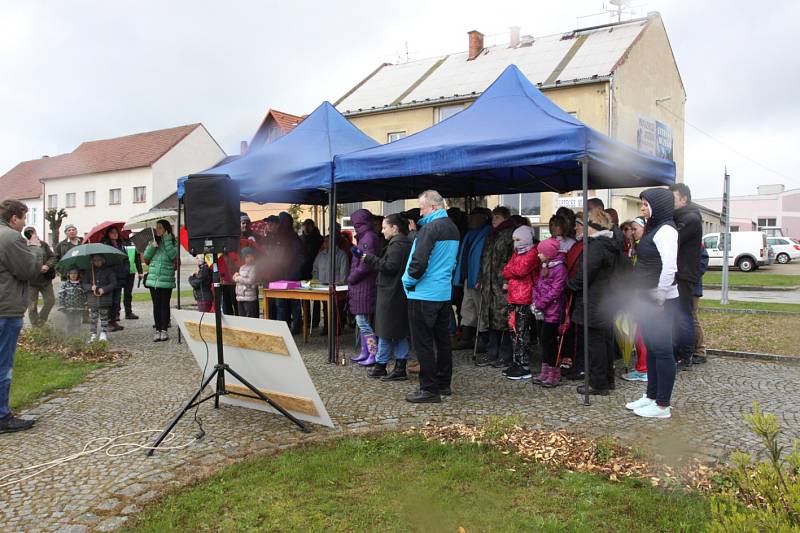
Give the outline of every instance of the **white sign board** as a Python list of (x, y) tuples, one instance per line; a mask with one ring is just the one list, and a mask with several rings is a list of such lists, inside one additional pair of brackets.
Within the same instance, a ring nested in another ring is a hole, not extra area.
[[(276, 403), (300, 419), (330, 427), (335, 427), (311, 379), (288, 327), (286, 322), (222, 315), (224, 360), (236, 372)], [(187, 344), (201, 369), (206, 368), (206, 376), (212, 372), (217, 360), (217, 352), (214, 317), (212, 313), (182, 310), (172, 310), (172, 316), (176, 319)], [(277, 411), (261, 400), (229, 394), (221, 397), (221, 403), (276, 413)], [(249, 395), (254, 394), (231, 375), (225, 373), (226, 389), (230, 392), (239, 392)], [(209, 359), (206, 366), (206, 352)]]

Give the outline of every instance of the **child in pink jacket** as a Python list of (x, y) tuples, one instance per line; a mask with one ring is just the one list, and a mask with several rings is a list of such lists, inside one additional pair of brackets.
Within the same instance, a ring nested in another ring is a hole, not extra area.
[(532, 299), (536, 314), (542, 317), (540, 340), (542, 351), (542, 362), (541, 371), (538, 377), (533, 378), (533, 384), (540, 384), (545, 387), (556, 387), (560, 382), (561, 374), (560, 369), (556, 363), (558, 344), (558, 331), (562, 318), (564, 302), (564, 291), (568, 277), (565, 261), (565, 254), (560, 251), (560, 242), (555, 238), (550, 238), (541, 242), (538, 247), (539, 258), (542, 263), (540, 274), (534, 285)]

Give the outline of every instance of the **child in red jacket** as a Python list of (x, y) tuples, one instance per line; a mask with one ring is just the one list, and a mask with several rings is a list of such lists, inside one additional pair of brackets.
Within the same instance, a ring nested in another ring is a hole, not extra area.
[(532, 376), (525, 358), (527, 351), (533, 319), (530, 307), (532, 295), (532, 288), (538, 275), (540, 264), (537, 249), (533, 242), (534, 237), (533, 230), (527, 226), (521, 226), (513, 232), (514, 253), (503, 269), (503, 276), (506, 280), (508, 309), (508, 321), (513, 343), (513, 354), (512, 365), (504, 371), (506, 377), (513, 380), (528, 379)]

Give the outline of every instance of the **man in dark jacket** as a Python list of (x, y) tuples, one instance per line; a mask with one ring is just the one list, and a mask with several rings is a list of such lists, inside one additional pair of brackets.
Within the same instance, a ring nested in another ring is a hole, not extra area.
[[(614, 276), (620, 260), (621, 246), (611, 230), (613, 223), (609, 215), (602, 210), (596, 209), (589, 212), (586, 222), (587, 237), (584, 241), (583, 253), (588, 253), (587, 264), (589, 269), (584, 273), (582, 258), (578, 260), (578, 271), (575, 277), (568, 281), (567, 288), (575, 294), (571, 319), (578, 327), (578, 337), (582, 339), (584, 319), (584, 304), (586, 300), (583, 290), (583, 279), (588, 277), (588, 302), (589, 380), (588, 394), (599, 395), (609, 395), (609, 389), (614, 388), (614, 342), (611, 334), (614, 321), (614, 313), (609, 311), (617, 308), (610, 303)], [(586, 393), (582, 384), (577, 390), (581, 394)], [(582, 347), (581, 339), (578, 345)]]
[(414, 241), (402, 281), (408, 300), (408, 311), (411, 334), (421, 369), (419, 390), (409, 393), (405, 400), (414, 403), (441, 403), (441, 395), (451, 395), (452, 361), (452, 348), (448, 328), (449, 318), (451, 311), (452, 277), (456, 262), (460, 235), (457, 227), (448, 217), (444, 207), (444, 200), (438, 192), (429, 189), (419, 196), (419, 204), (422, 217), (419, 221), (419, 229)]
[(489, 223), (491, 213), (487, 208), (477, 207), (471, 213), (468, 220), (469, 228), (461, 244), (453, 282), (454, 287), (463, 287), (464, 294), (461, 307), (461, 316), (462, 336), (455, 349), (462, 349), (473, 348), (475, 337), (480, 331), (485, 331), (485, 324), (479, 321), (480, 301), (481, 297), (480, 288), (480, 272), (481, 258), (486, 238), (492, 229)]
[(0, 205), (0, 433), (19, 431), (28, 429), (34, 424), (34, 420), (23, 420), (15, 417), (11, 414), (8, 406), (14, 360), (19, 334), (22, 328), (24, 314), (28, 304), (27, 294), (29, 281), (36, 279), (41, 272), (43, 261), (42, 249), (34, 242), (26, 241), (21, 235), (28, 207), (18, 200), (5, 200)]
[[(78, 230), (74, 224), (66, 224), (65, 231), (66, 236), (65, 239), (58, 243), (54, 251), (56, 258), (56, 262), (60, 261), (70, 249), (83, 243), (83, 239), (78, 236)], [(67, 279), (66, 273), (62, 273), (62, 281)]]
[(676, 279), (679, 295), (675, 318), (674, 337), (675, 356), (680, 368), (686, 370), (691, 369), (695, 342), (695, 330), (692, 310), (694, 289), (695, 285), (701, 281), (700, 266), (700, 259), (702, 236), (702, 219), (698, 208), (691, 201), (691, 192), (689, 187), (683, 183), (676, 183), (669, 187), (674, 196), (674, 220), (679, 236)]
[[(50, 247), (45, 241), (41, 241), (33, 227), (29, 227), (24, 230), (23, 235), (32, 245), (38, 244), (42, 249), (44, 265), (42, 265), (40, 275), (29, 283), (29, 289), (28, 294), (29, 300), (28, 315), (32, 325), (37, 326), (41, 326), (46, 323), (50, 312), (55, 303), (55, 297), (52, 285), (52, 281), (55, 275), (56, 258)], [(43, 303), (42, 309), (38, 311), (38, 301), (40, 292), (42, 297)]]

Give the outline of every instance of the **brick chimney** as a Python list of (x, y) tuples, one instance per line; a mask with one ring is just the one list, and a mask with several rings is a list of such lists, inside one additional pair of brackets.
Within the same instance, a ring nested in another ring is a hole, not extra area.
[(516, 48), (520, 43), (520, 26), (511, 26), (510, 29), (510, 35), (509, 48)]
[(244, 141), (240, 141), (240, 155), (244, 155), (247, 153), (248, 147), (248, 142), (243, 140)]
[(476, 30), (468, 31), (469, 41), (469, 51), (468, 60), (473, 60), (483, 51), (484, 47), (484, 35), (480, 32)]

